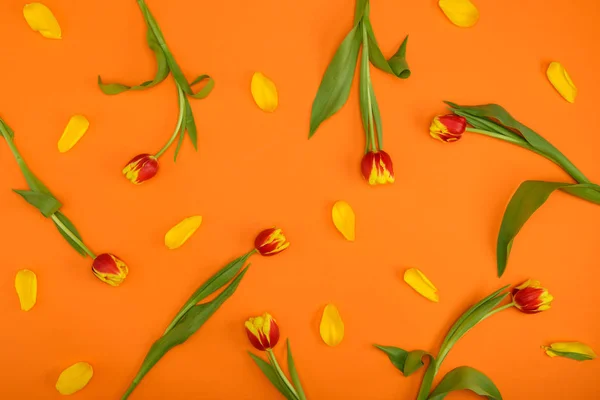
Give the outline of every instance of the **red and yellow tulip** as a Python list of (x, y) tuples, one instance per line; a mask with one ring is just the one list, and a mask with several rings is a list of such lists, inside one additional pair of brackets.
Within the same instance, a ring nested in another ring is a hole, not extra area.
[(388, 153), (379, 149), (378, 151), (370, 151), (364, 155), (361, 164), (362, 175), (367, 182), (371, 185), (393, 183), (395, 180), (392, 160)]
[(125, 279), (128, 273), (128, 267), (120, 258), (108, 253), (100, 254), (95, 258), (92, 266), (92, 270), (96, 277), (102, 281), (112, 286), (119, 286)]
[(140, 154), (132, 159), (124, 168), (122, 172), (124, 176), (134, 184), (138, 185), (154, 177), (157, 173), (159, 169), (159, 163), (157, 157), (147, 154)]
[(265, 351), (273, 348), (278, 343), (280, 335), (278, 326), (273, 317), (270, 314), (266, 313), (261, 316), (250, 318), (245, 323), (245, 327), (248, 338), (252, 345), (257, 349), (261, 351)]
[(264, 230), (258, 234), (255, 240), (255, 248), (261, 255), (266, 256), (271, 256), (279, 253), (289, 247), (290, 243), (286, 239), (281, 229), (275, 228), (271, 228)]
[(551, 303), (553, 300), (553, 296), (549, 294), (548, 290), (540, 286), (540, 281), (528, 280), (523, 283), (512, 290), (512, 295), (515, 306), (522, 312), (530, 314), (542, 312), (551, 308)]
[(442, 116), (436, 116), (433, 121), (430, 127), (430, 135), (434, 138), (447, 143), (457, 141), (461, 138), (466, 129), (467, 125), (466, 119), (464, 117), (454, 114), (450, 114)]

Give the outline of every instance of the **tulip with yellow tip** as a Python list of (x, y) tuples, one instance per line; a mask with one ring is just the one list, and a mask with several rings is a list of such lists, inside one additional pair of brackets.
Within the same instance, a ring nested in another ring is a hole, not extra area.
[(272, 256), (281, 252), (288, 248), (291, 243), (287, 240), (281, 229), (275, 227), (266, 229), (260, 232), (255, 239), (254, 247), (262, 256)]
[(538, 313), (550, 309), (553, 298), (549, 293), (547, 289), (541, 286), (539, 281), (529, 279), (513, 289), (511, 293), (515, 307), (521, 311), (528, 314)]

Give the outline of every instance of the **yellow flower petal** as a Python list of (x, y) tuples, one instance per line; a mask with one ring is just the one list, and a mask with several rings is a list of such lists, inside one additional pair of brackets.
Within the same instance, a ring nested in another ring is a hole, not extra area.
[(38, 31), (44, 37), (52, 39), (61, 39), (62, 35), (60, 25), (49, 8), (43, 4), (39, 3), (32, 3), (24, 6), (23, 10), (23, 14), (28, 24), (34, 31)]
[(165, 236), (165, 244), (167, 248), (172, 249), (176, 249), (182, 246), (195, 232), (200, 226), (202, 222), (202, 216), (193, 216), (185, 219), (169, 230)]
[(86, 132), (89, 126), (89, 122), (84, 116), (76, 115), (71, 117), (61, 137), (58, 142), (58, 150), (62, 153), (66, 152), (72, 148), (81, 138)]
[(260, 72), (255, 72), (252, 78), (251, 85), (251, 93), (256, 103), (261, 110), (268, 112), (274, 112), (278, 105), (278, 95), (276, 86), (272, 81)]
[(320, 325), (320, 336), (326, 344), (333, 347), (341, 343), (344, 337), (344, 324), (338, 310), (334, 304), (328, 304), (324, 309)]
[(476, 24), (479, 18), (479, 12), (475, 5), (469, 0), (439, 0), (439, 6), (452, 23), (460, 27), (470, 27)]
[(36, 304), (37, 296), (37, 278), (34, 272), (27, 270), (22, 270), (17, 273), (15, 280), (15, 286), (18, 297), (20, 302), (21, 310), (25, 311), (29, 311)]
[(350, 205), (346, 202), (340, 200), (335, 203), (332, 209), (332, 218), (335, 226), (343, 235), (347, 240), (351, 241), (355, 241), (355, 215), (353, 210)]
[(423, 296), (428, 299), (434, 302), (439, 302), (439, 296), (436, 288), (430, 280), (419, 270), (415, 268), (411, 268), (406, 271), (404, 275), (404, 281), (416, 291)]
[(551, 62), (547, 70), (547, 76), (549, 80), (554, 87), (561, 95), (564, 99), (571, 103), (574, 103), (578, 91), (566, 70), (559, 62)]
[(91, 365), (85, 362), (79, 362), (64, 370), (59, 377), (56, 384), (56, 388), (61, 395), (70, 395), (84, 388), (93, 376), (93, 369)]
[(553, 357), (557, 356), (562, 357), (578, 360), (578, 361), (591, 360), (597, 358), (597, 356), (591, 348), (585, 344), (578, 342), (559, 342), (551, 344), (548, 348), (547, 346), (542, 346), (548, 356)]

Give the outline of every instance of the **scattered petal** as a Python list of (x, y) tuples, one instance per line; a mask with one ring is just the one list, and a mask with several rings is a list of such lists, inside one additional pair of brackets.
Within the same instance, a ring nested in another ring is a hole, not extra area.
[(548, 356), (553, 357), (557, 356), (571, 359), (579, 361), (593, 360), (598, 357), (593, 350), (588, 346), (582, 343), (578, 342), (557, 342), (559, 343), (554, 343), (549, 346), (542, 346)]
[(419, 270), (415, 268), (410, 268), (405, 272), (404, 277), (404, 281), (416, 291), (424, 297), (431, 301), (435, 302), (439, 302), (439, 296), (436, 288), (430, 280)]
[(49, 8), (43, 4), (39, 3), (32, 3), (30, 4), (26, 4), (23, 9), (23, 14), (29, 26), (35, 31), (37, 31), (43, 36), (50, 39), (61, 39), (62, 35), (60, 25)]
[(193, 216), (185, 219), (169, 230), (165, 236), (165, 244), (167, 248), (172, 249), (176, 249), (182, 246), (195, 232), (200, 226), (202, 222), (202, 216)]
[(85, 362), (79, 362), (64, 370), (59, 377), (56, 384), (56, 388), (61, 395), (70, 395), (84, 388), (93, 376), (93, 369), (91, 365)]
[(80, 115), (76, 115), (71, 117), (61, 137), (58, 142), (58, 148), (59, 152), (63, 153), (69, 151), (83, 136), (89, 128), (89, 122), (84, 116)]
[(340, 200), (335, 203), (332, 209), (332, 218), (335, 226), (342, 234), (347, 240), (351, 241), (355, 241), (355, 215), (353, 210), (350, 205), (346, 202)]
[(469, 0), (439, 0), (439, 6), (452, 23), (460, 27), (471, 27), (475, 25), (479, 18), (479, 12), (475, 5)]
[(321, 337), (326, 344), (333, 347), (341, 343), (344, 337), (344, 324), (338, 310), (334, 304), (328, 304), (324, 309), (320, 325), (320, 333)]
[(547, 76), (549, 80), (554, 87), (560, 94), (564, 99), (571, 103), (574, 103), (578, 92), (576, 87), (565, 68), (558, 62), (551, 62), (547, 70)]
[(278, 95), (276, 86), (272, 81), (260, 72), (255, 72), (252, 78), (251, 85), (251, 93), (256, 103), (261, 110), (268, 112), (274, 112), (278, 105)]
[(37, 296), (37, 278), (34, 272), (27, 270), (21, 270), (16, 274), (15, 281), (15, 286), (18, 297), (20, 302), (21, 310), (25, 311), (29, 311), (36, 304)]

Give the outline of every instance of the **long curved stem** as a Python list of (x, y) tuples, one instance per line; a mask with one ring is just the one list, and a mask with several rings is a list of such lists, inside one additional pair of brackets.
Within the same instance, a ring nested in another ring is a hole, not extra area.
[(155, 155), (156, 158), (159, 158), (173, 143), (180, 132), (183, 123), (185, 107), (184, 102), (184, 94), (182, 90), (178, 84), (177, 87), (178, 95), (179, 113), (177, 122), (176, 127), (172, 135), (168, 141)]
[(281, 380), (287, 387), (295, 397), (296, 399), (300, 399), (295, 389), (291, 383), (289, 381), (282, 370), (278, 363), (272, 350), (271, 349), (267, 349), (267, 355), (270, 361), (272, 366), (275, 368), (277, 373)]
[(54, 213), (51, 217), (55, 223), (68, 237), (85, 251), (93, 260), (96, 256), (78, 237), (67, 227), (65, 225)]

